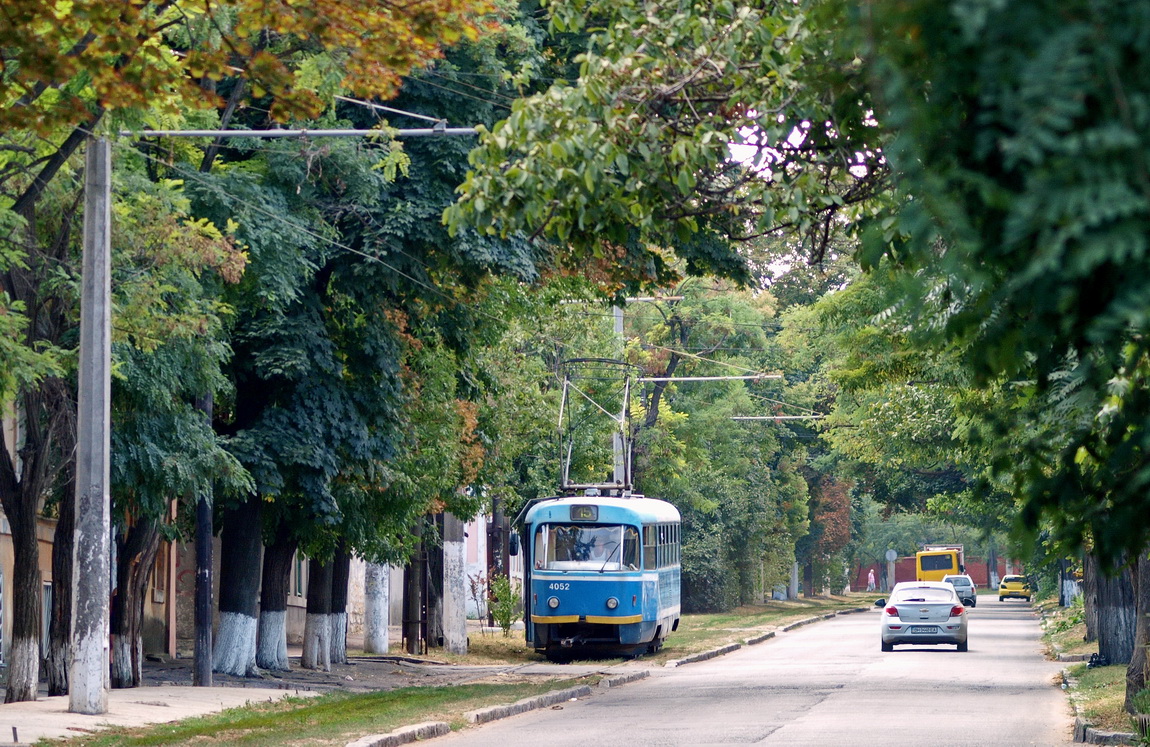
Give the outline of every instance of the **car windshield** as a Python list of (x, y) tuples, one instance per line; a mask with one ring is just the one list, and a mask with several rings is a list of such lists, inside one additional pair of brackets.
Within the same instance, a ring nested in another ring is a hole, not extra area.
[(933, 588), (928, 587), (926, 588), (912, 588), (897, 591), (892, 597), (892, 602), (950, 602), (954, 600), (954, 594), (952, 590)]
[(620, 525), (598, 525), (542, 524), (537, 529), (535, 539), (535, 567), (539, 569), (558, 570), (584, 570), (607, 571), (636, 570), (638, 566), (639, 535), (635, 527)]

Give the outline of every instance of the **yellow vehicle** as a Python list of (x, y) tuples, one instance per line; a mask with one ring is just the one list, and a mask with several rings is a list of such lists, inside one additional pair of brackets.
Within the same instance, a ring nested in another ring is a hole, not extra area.
[(1033, 591), (1028, 581), (1025, 576), (1017, 575), (1007, 575), (1002, 578), (998, 592), (1000, 602), (1007, 598), (1022, 598), (1029, 602), (1032, 598)]
[(963, 558), (963, 550), (961, 546), (926, 546), (923, 550), (916, 553), (916, 581), (942, 581), (945, 576), (964, 573)]

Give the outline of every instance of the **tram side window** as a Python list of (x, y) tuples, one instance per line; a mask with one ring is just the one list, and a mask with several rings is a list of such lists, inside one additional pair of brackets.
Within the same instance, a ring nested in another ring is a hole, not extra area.
[(628, 569), (637, 569), (639, 566), (639, 536), (637, 531), (633, 527), (627, 526), (624, 531), (623, 559), (624, 567)]
[(657, 538), (656, 527), (652, 525), (643, 526), (643, 567), (646, 569), (655, 569), (657, 566)]

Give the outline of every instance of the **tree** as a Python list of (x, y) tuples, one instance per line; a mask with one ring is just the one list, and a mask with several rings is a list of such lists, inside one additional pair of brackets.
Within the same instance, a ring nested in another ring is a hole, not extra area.
[[(111, 615), (113, 642), (113, 687), (138, 686), (142, 661), (142, 627), (146, 589), (160, 541), (176, 537), (177, 499), (215, 485), (221, 492), (234, 493), (251, 488), (246, 473), (229, 453), (193, 404), (198, 393), (225, 388), (219, 369), (229, 350), (222, 340), (224, 309), (216, 303), (217, 285), (239, 282), (246, 262), (240, 249), (212, 226), (187, 218), (188, 203), (174, 184), (156, 184), (122, 167), (123, 178), (132, 188), (116, 205), (115, 299), (122, 315), (116, 326), (114, 353), (118, 372), (113, 388), (112, 485), (117, 547), (117, 580)], [(59, 535), (55, 540), (68, 548), (72, 544)], [(68, 583), (70, 573), (59, 580)]]
[[(680, 3), (655, 6), (639, 2), (573, 2), (552, 6), (551, 28), (562, 31), (595, 28), (580, 62), (579, 81), (555, 83), (548, 91), (517, 101), (510, 117), (483, 134), (458, 203), (445, 214), (454, 227), (468, 223), (487, 233), (552, 239), (562, 245), (560, 260), (568, 267), (602, 265), (606, 260), (620, 267), (614, 281), (629, 286), (666, 283), (678, 272), (721, 275), (747, 281), (747, 263), (729, 244), (776, 230), (788, 230), (804, 240), (817, 258), (825, 253), (834, 221), (884, 189), (885, 171), (858, 66), (823, 53), (835, 30), (808, 24), (806, 4)], [(670, 250), (686, 264), (674, 270)], [(731, 158), (734, 146), (747, 160)]]
[[(6, 242), (0, 261), (5, 269), (3, 307), (16, 315), (4, 322), (4, 332), (24, 333), (21, 352), (7, 350), (13, 363), (3, 383), (13, 385), (19, 411), (32, 414), (20, 457), (25, 467), (16, 474), (12, 454), (0, 453), (0, 500), (11, 523), (17, 560), (13, 581), (17, 599), (8, 700), (34, 698), (38, 591), (35, 577), (35, 517), (72, 449), (68, 411), (71, 389), (55, 361), (68, 340), (74, 304), (57, 270), (70, 268), (71, 233), (78, 202), (66, 196), (75, 193), (71, 160), (93, 131), (110, 117), (118, 124), (162, 121), (179, 125), (181, 113), (217, 106), (234, 107), (244, 95), (273, 96), (277, 116), (318, 111), (326, 101), (324, 94), (342, 81), (366, 95), (393, 92), (398, 74), (439, 54), (439, 42), (477, 33), (476, 21), (468, 6), (446, 2), (365, 10), (351, 2), (327, 2), (320, 12), (236, 1), (199, 10), (166, 0), (121, 6), (87, 1), (59, 7), (20, 1), (8, 5), (0, 21), (0, 79), (9, 98), (0, 118), (4, 123), (3, 167), (0, 171), (0, 221)], [(224, 104), (217, 83), (238, 69), (247, 86), (224, 86), (232, 101)], [(51, 672), (62, 672), (55, 652)]]
[(1085, 415), (1061, 442), (1028, 441), (1011, 469), (1031, 524), (1046, 515), (1058, 537), (1074, 545), (1089, 531), (1097, 551), (1109, 557), (1142, 549), (1145, 541), (1146, 478), (1142, 359), (1147, 355), (1142, 293), (1148, 266), (1140, 249), (1146, 241), (1147, 189), (1141, 162), (1145, 129), (1137, 103), (1147, 95), (1144, 72), (1150, 61), (1138, 39), (1146, 27), (1145, 10), (1138, 4), (1053, 3), (1037, 0), (972, 14), (954, 12), (953, 4), (915, 3), (877, 8), (864, 24), (872, 86), (883, 105), (876, 118), (899, 136), (886, 151), (904, 200), (892, 219), (869, 233), (864, 259), (873, 266), (882, 253), (911, 268), (929, 268), (934, 299), (927, 313), (946, 308), (939, 330), (967, 345), (968, 359), (980, 379), (1032, 377), (1043, 391), (1072, 378)]
[[(768, 412), (792, 404), (785, 385), (772, 379), (763, 381), (655, 382), (642, 385), (636, 409), (635, 481), (644, 493), (672, 501), (683, 515), (683, 577), (684, 609), (699, 611), (728, 609), (736, 605), (761, 601), (768, 589), (784, 580), (794, 557), (795, 542), (806, 532), (808, 486), (797, 470), (803, 459), (802, 450), (783, 440), (785, 433), (763, 423), (732, 423), (731, 417)], [(769, 294), (739, 293), (728, 285), (688, 280), (673, 291), (682, 301), (637, 304), (626, 309), (627, 357), (651, 377), (752, 373), (775, 370), (782, 356), (772, 337), (776, 327), (774, 300)]]
[(14, 106), (6, 107), (0, 119), (4, 129), (32, 130), (44, 134), (59, 126), (74, 127), (85, 120), (93, 103), (100, 111), (147, 110), (171, 116), (187, 106), (221, 108), (224, 102), (216, 94), (216, 82), (240, 73), (255, 97), (274, 96), (273, 112), (280, 116), (315, 116), (327, 106), (320, 89), (338, 87), (368, 96), (393, 96), (403, 73), (441, 54), (441, 45), (477, 35), (485, 4), (454, 0), (366, 7), (346, 0), (320, 0), (304, 9), (289, 5), (237, 0), (197, 7), (175, 0), (146, 0), (125, 7), (87, 0), (56, 8), (33, 0), (14, 0), (0, 21), (1, 68)]
[[(972, 368), (980, 378), (1033, 378), (1036, 392), (1056, 400), (1064, 426), (1054, 439), (1041, 430), (1018, 449), (996, 451), (995, 467), (1024, 499), (1023, 520), (1032, 527), (1044, 519), (1055, 540), (1072, 548), (1088, 537), (1103, 569), (1117, 558), (1142, 556), (1146, 548), (1147, 468), (1144, 421), (1150, 405), (1145, 393), (1147, 347), (1141, 289), (1149, 268), (1140, 249), (1145, 244), (1148, 194), (1142, 158), (1145, 127), (1139, 102), (1145, 99), (1147, 54), (1138, 40), (1148, 25), (1143, 7), (1135, 5), (1056, 4), (1036, 1), (980, 14), (958, 14), (946, 5), (913, 4), (879, 9), (867, 31), (876, 88), (885, 104), (878, 117), (901, 135), (888, 154), (902, 193), (913, 196), (887, 225), (887, 233), (873, 232), (867, 253), (872, 263), (884, 252), (901, 264), (933, 270), (934, 296), (946, 310), (944, 332), (968, 345)], [(1098, 630), (1125, 628), (1099, 610)], [(1128, 602), (1106, 604), (1105, 608), (1127, 611)], [(1099, 577), (1097, 587), (1117, 582)]]

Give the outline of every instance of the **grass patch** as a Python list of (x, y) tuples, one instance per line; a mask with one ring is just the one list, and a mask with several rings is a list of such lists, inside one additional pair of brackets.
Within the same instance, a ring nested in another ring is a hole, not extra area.
[(1102, 667), (1088, 668), (1084, 662), (1070, 666), (1068, 670), (1076, 682), (1073, 687), (1072, 696), (1081, 708), (1085, 718), (1094, 727), (1107, 730), (1131, 732), (1135, 731), (1131, 717), (1124, 709), (1126, 665), (1113, 665)]
[(1088, 654), (1097, 652), (1097, 642), (1085, 642), (1085, 626), (1081, 605), (1064, 608), (1059, 606), (1056, 599), (1045, 599), (1035, 605), (1042, 613), (1044, 618), (1044, 639), (1055, 659), (1059, 653), (1074, 654)]
[(447, 721), (455, 730), (465, 726), (464, 714), (474, 709), (512, 702), (549, 691), (595, 681), (599, 678), (580, 678), (539, 683), (507, 684), (483, 684), (439, 687), (413, 687), (374, 693), (332, 693), (312, 698), (288, 698), (272, 703), (260, 703), (174, 723), (134, 729), (112, 729), (93, 735), (49, 743), (71, 747), (142, 747), (154, 745), (201, 745), (205, 746), (240, 745), (280, 747), (285, 744), (314, 746), (343, 745), (365, 735), (388, 732), (402, 726), (428, 721)]
[(511, 630), (506, 636), (501, 632), (470, 632), (468, 638), (468, 653), (464, 655), (454, 655), (440, 651), (434, 651), (431, 656), (435, 660), (467, 665), (506, 664), (538, 662), (546, 660), (527, 647), (523, 630)]
[[(1135, 731), (1131, 717), (1124, 709), (1126, 681), (1126, 665), (1089, 668), (1085, 662), (1069, 664), (1067, 670), (1073, 679), (1071, 696), (1080, 709), (1084, 718), (1095, 728), (1124, 732)], [(1074, 654), (1098, 653), (1097, 641), (1086, 642), (1082, 607), (1080, 603), (1067, 608), (1060, 607), (1056, 599), (1043, 599), (1035, 605), (1044, 615), (1043, 638), (1052, 656), (1056, 657), (1059, 653)]]

